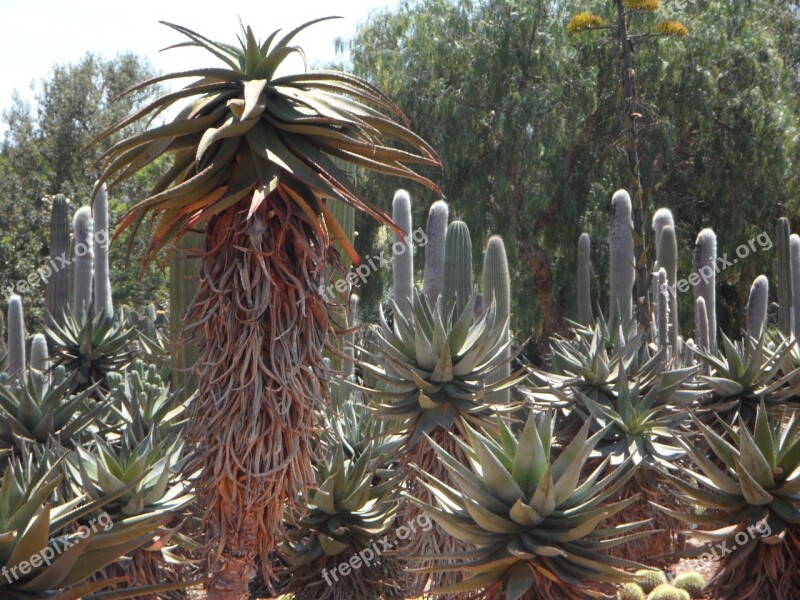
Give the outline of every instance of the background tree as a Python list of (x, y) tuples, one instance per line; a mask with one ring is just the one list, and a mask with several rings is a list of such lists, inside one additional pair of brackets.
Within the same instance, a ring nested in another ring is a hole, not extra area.
[[(570, 2), (491, 0), (479, 3), (427, 0), (402, 2), (395, 10), (374, 13), (349, 43), (354, 71), (384, 87), (408, 114), (415, 128), (439, 150), (445, 170), (432, 176), (446, 194), (455, 217), (463, 218), (475, 233), (474, 248), (484, 247), (483, 235), (500, 234), (505, 239), (513, 276), (513, 327), (522, 338), (559, 332), (563, 316), (575, 317), (576, 243), (582, 230), (591, 233), (594, 265), (607, 264), (607, 230), (611, 194), (628, 182), (627, 135), (619, 108), (623, 103), (618, 46), (587, 44), (567, 34), (566, 25), (576, 5)], [(778, 214), (793, 217), (797, 228), (798, 168), (798, 63), (795, 45), (800, 27), (797, 4), (770, 0), (757, 4), (699, 0), (669, 14), (692, 32), (679, 43), (641, 44), (636, 47), (640, 144), (648, 149), (640, 159), (641, 185), (649, 201), (643, 219), (647, 226), (656, 207), (667, 206), (676, 214), (681, 261), (679, 277), (688, 275), (696, 232), (712, 225), (720, 236), (720, 253), (730, 253), (762, 231), (772, 232)], [(739, 316), (731, 313), (746, 300), (750, 280), (771, 267), (769, 252), (758, 252), (719, 275), (722, 328), (739, 327)], [(371, 197), (387, 206), (396, 182), (380, 183), (366, 176), (359, 178)], [(360, 292), (366, 311), (380, 296), (382, 279), (374, 276)], [(605, 270), (598, 268), (593, 300), (606, 306)], [(360, 251), (365, 252), (376, 239), (375, 232), (358, 221)], [(609, 9), (605, 0), (585, 3), (593, 14)], [(431, 195), (412, 188), (420, 199), (414, 205), (423, 211)], [(683, 315), (684, 331), (693, 332), (692, 315)]]
[[(120, 100), (116, 99), (123, 91), (142, 79), (153, 75), (153, 69), (144, 58), (128, 53), (108, 60), (90, 53), (74, 65), (55, 65), (49, 75), (37, 85), (35, 102), (31, 105), (15, 93), (11, 107), (2, 114), (7, 128), (0, 152), (0, 281), (7, 285), (23, 278), (46, 262), (49, 253), (48, 242), (50, 204), (43, 197), (60, 193), (71, 199), (73, 210), (85, 203), (99, 174), (92, 164), (102, 151), (127, 133), (122, 132), (101, 146), (88, 151), (83, 149), (95, 136), (124, 115), (141, 106), (157, 92), (152, 90), (136, 92)], [(148, 269), (140, 281), (141, 257), (144, 241), (134, 246), (130, 263), (125, 262), (125, 243), (112, 244), (110, 260), (115, 305), (128, 304), (138, 308), (152, 301), (163, 303), (166, 297), (165, 277), (155, 266)], [(162, 166), (157, 165), (121, 185), (110, 200), (110, 223), (114, 223), (125, 209), (128, 200), (143, 197), (143, 191), (150, 186)], [(29, 330), (36, 329), (42, 321), (45, 287), (40, 281), (25, 299)], [(127, 132), (141, 129), (141, 125), (134, 123)]]

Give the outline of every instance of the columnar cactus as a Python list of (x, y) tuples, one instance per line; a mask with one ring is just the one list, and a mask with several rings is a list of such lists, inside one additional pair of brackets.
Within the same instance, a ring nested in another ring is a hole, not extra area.
[(22, 303), (20, 296), (13, 294), (9, 299), (7, 319), (8, 323), (8, 351), (6, 365), (6, 371), (10, 377), (19, 377), (22, 381), (26, 381), (26, 357), (24, 323), (24, 317)]
[[(509, 325), (511, 298), (509, 268), (504, 243), (501, 237), (494, 235), (489, 238), (484, 256), (483, 275), (483, 293), (487, 307), (494, 303), (498, 322), (505, 322), (503, 341), (510, 340)], [(495, 383), (509, 378), (511, 374), (510, 348), (506, 348), (503, 354), (504, 366), (487, 378), (487, 383)], [(510, 399), (510, 389), (505, 389), (488, 395), (492, 401), (509, 403)]]
[(46, 337), (42, 334), (37, 334), (32, 338), (30, 364), (32, 368), (43, 372), (49, 370), (49, 356)]
[(664, 227), (668, 226), (675, 227), (674, 219), (670, 210), (666, 208), (661, 208), (656, 211), (653, 218), (652, 227), (654, 231), (656, 255), (656, 269), (664, 265), (661, 263), (660, 256), (660, 247), (662, 234)]
[(356, 322), (359, 302), (359, 296), (356, 294), (352, 294), (350, 299), (346, 317), (348, 330), (344, 337), (344, 353), (346, 357), (343, 363), (343, 378), (350, 378), (354, 371), (354, 358), (355, 338), (353, 330), (356, 326)]
[(472, 251), (470, 234), (467, 225), (462, 221), (458, 220), (450, 223), (447, 230), (445, 264), (444, 305), (446, 313), (455, 305), (455, 315), (460, 315), (472, 299), (473, 288), (472, 271)]
[[(329, 200), (329, 209), (341, 226), (343, 231), (348, 240), (354, 240), (355, 234), (355, 208), (352, 206), (334, 198)], [(336, 242), (334, 245), (337, 249), (344, 266), (349, 269), (352, 265), (352, 259), (345, 249), (340, 243)]]
[(629, 320), (632, 316), (632, 295), (635, 282), (634, 247), (632, 234), (631, 201), (629, 194), (624, 190), (618, 190), (612, 198), (612, 213), (610, 233), (610, 320), (619, 315), (623, 322)]
[(412, 313), (412, 303), (414, 282), (413, 249), (411, 238), (412, 229), (411, 202), (409, 194), (404, 190), (398, 190), (394, 196), (392, 205), (393, 211), (392, 218), (394, 222), (403, 232), (403, 238), (394, 231), (392, 248), (393, 262), (393, 298), (399, 310), (407, 319), (411, 319)]
[(747, 330), (749, 337), (759, 340), (765, 329), (767, 318), (769, 287), (769, 283), (766, 275), (760, 275), (755, 279), (750, 292), (747, 309)]
[(593, 319), (591, 304), (591, 243), (590, 236), (586, 233), (582, 233), (579, 239), (578, 246), (578, 264), (577, 281), (578, 303), (578, 322), (584, 325), (592, 325)]
[(790, 237), (790, 251), (791, 267), (793, 290), (793, 307), (792, 324), (795, 337), (800, 338), (800, 236), (793, 234)]
[(704, 297), (698, 297), (695, 306), (695, 341), (699, 349), (704, 352), (709, 352), (709, 329), (707, 309)]
[(94, 229), (92, 237), (94, 252), (94, 265), (93, 292), (94, 296), (93, 315), (104, 314), (106, 319), (112, 320), (114, 316), (109, 265), (109, 247), (110, 243), (108, 209), (108, 197), (106, 187), (103, 183), (96, 196), (92, 208), (93, 225)]
[(789, 220), (784, 217), (778, 220), (776, 232), (777, 260), (776, 270), (777, 276), (776, 284), (778, 299), (778, 327), (782, 334), (789, 336), (792, 331), (792, 308), (793, 292), (790, 251), (790, 240), (791, 232)]
[(50, 263), (51, 272), (46, 283), (45, 300), (46, 316), (46, 323), (49, 327), (56, 323), (63, 323), (63, 318), (68, 306), (69, 282), (69, 269), (60, 267), (69, 256), (70, 251), (69, 214), (69, 204), (64, 195), (59, 194), (52, 198), (49, 245)]
[(700, 297), (704, 298), (708, 317), (709, 353), (716, 353), (717, 349), (716, 287), (717, 257), (717, 237), (711, 228), (701, 230), (696, 240), (694, 268), (700, 280), (694, 287), (695, 300)]
[(449, 212), (448, 205), (442, 199), (432, 204), (429, 213), (426, 228), (425, 262), (423, 280), (423, 292), (429, 304), (434, 307), (438, 298), (442, 295), (444, 284), (445, 251)]
[[(197, 340), (188, 339), (184, 332), (184, 319), (199, 286), (198, 273), (201, 260), (192, 252), (203, 249), (203, 234), (196, 232), (189, 232), (178, 243), (170, 259), (170, 313), (169, 318), (172, 368), (171, 375), (174, 388), (180, 391), (182, 399), (187, 399), (195, 390), (195, 376), (193, 371), (197, 358)], [(194, 335), (201, 335), (200, 330), (194, 329)]]
[(669, 339), (674, 353), (678, 351), (678, 341), (679, 331), (678, 320), (677, 279), (678, 253), (676, 233), (673, 225), (663, 225), (659, 239), (658, 266), (665, 269), (668, 282), (669, 306)]
[[(667, 273), (665, 268), (661, 267), (657, 273), (658, 280), (657, 309), (657, 322), (658, 344), (660, 349), (666, 349), (670, 344), (671, 333), (670, 304)], [(673, 345), (673, 353), (677, 350)]]
[(73, 304), (72, 309), (73, 315), (76, 319), (80, 319), (82, 315), (87, 315), (91, 312), (92, 286), (94, 264), (93, 257), (93, 246), (92, 242), (93, 226), (90, 207), (84, 206), (77, 210), (73, 220), (75, 266), (74, 275)]

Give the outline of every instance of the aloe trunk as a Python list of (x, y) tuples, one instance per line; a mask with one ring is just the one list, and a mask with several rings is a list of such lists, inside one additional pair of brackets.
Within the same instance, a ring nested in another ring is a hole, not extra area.
[(769, 283), (766, 275), (760, 275), (755, 280), (751, 288), (747, 309), (747, 330), (749, 337), (754, 338), (757, 340), (761, 338), (766, 326), (768, 305), (769, 287)]
[(591, 304), (591, 241), (588, 233), (584, 233), (579, 237), (578, 250), (578, 263), (577, 282), (578, 304), (578, 321), (584, 325), (592, 325), (593, 319)]
[(716, 287), (717, 259), (717, 237), (712, 229), (706, 228), (699, 233), (695, 245), (695, 261), (694, 265), (699, 281), (694, 287), (695, 301), (700, 297), (704, 298), (708, 318), (709, 352), (716, 353), (717, 349)]
[[(504, 243), (501, 237), (496, 235), (489, 238), (484, 258), (483, 275), (483, 292), (488, 309), (494, 304), (497, 322), (505, 322), (503, 340), (507, 342), (510, 338), (509, 324), (511, 299), (509, 268)], [(495, 383), (508, 378), (511, 374), (511, 365), (510, 361), (511, 351), (509, 346), (503, 352), (503, 366), (487, 378), (487, 384)], [(510, 389), (505, 389), (488, 395), (489, 401), (508, 403), (510, 399)]]
[(785, 217), (778, 220), (776, 235), (777, 259), (777, 279), (776, 284), (778, 300), (778, 327), (783, 335), (790, 336), (792, 332), (792, 307), (793, 291), (792, 270), (790, 252), (790, 243), (791, 231), (789, 221)]
[(444, 303), (445, 315), (454, 308), (455, 319), (462, 314), (468, 303), (472, 302), (473, 287), (472, 258), (472, 250), (470, 234), (467, 225), (461, 220), (450, 222), (447, 230), (445, 264)]
[(62, 324), (64, 315), (68, 308), (69, 288), (69, 269), (61, 266), (68, 258), (70, 254), (69, 209), (68, 201), (64, 195), (58, 194), (53, 198), (50, 225), (49, 250), (50, 261), (49, 263), (50, 273), (46, 283), (45, 300), (46, 313), (45, 317), (47, 326), (50, 327), (56, 323)]
[(632, 315), (632, 296), (636, 276), (634, 264), (634, 244), (632, 235), (631, 200), (629, 194), (624, 190), (618, 190), (612, 198), (612, 212), (610, 238), (610, 316), (609, 321), (613, 321), (614, 317), (618, 316), (623, 323), (631, 319)]
[(394, 222), (403, 232), (402, 238), (396, 231), (393, 235), (392, 256), (393, 288), (393, 299), (398, 309), (407, 319), (411, 319), (414, 281), (413, 256), (413, 248), (411, 238), (412, 229), (411, 200), (409, 194), (404, 190), (398, 190), (395, 194), (392, 205), (393, 209), (392, 218)]
[(92, 302), (92, 290), (94, 263), (92, 238), (93, 226), (90, 207), (84, 206), (76, 211), (73, 222), (75, 267), (74, 274), (73, 304), (72, 308), (74, 319), (79, 320), (91, 313)]
[(7, 320), (8, 322), (8, 352), (6, 366), (6, 370), (10, 378), (17, 377), (24, 382), (26, 379), (26, 357), (24, 323), (24, 317), (22, 304), (20, 296), (15, 294), (10, 296), (9, 300)]

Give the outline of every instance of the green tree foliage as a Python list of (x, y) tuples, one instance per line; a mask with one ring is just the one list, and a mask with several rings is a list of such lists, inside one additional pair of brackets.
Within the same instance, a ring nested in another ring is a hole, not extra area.
[[(506, 241), (513, 282), (514, 329), (524, 337), (555, 332), (564, 316), (575, 318), (576, 243), (582, 230), (593, 235), (594, 299), (604, 307), (607, 303), (606, 273), (609, 208), (612, 192), (627, 183), (619, 48), (603, 33), (568, 35), (565, 26), (576, 6), (573, 2), (542, 0), (489, 0), (481, 2), (435, 0), (403, 1), (396, 10), (374, 13), (349, 44), (355, 72), (376, 82), (399, 102), (415, 128), (439, 150), (445, 169), (434, 175), (450, 202), (453, 216), (464, 219), (475, 234), (473, 249), (479, 253), (488, 234), (501, 234)], [(800, 19), (795, 4), (769, 0), (761, 3), (699, 0), (669, 14), (635, 15), (644, 30), (668, 16), (684, 22), (690, 33), (679, 41), (636, 39), (636, 76), (641, 112), (639, 136), (642, 182), (648, 202), (645, 224), (657, 207), (666, 206), (676, 213), (682, 277), (689, 273), (695, 234), (704, 226), (712, 226), (720, 235), (720, 253), (735, 254), (735, 248), (763, 230), (771, 231), (781, 211), (797, 215), (799, 153), (798, 54), (794, 45), (800, 31)], [(769, 269), (772, 253), (758, 252), (720, 274), (722, 328), (740, 328), (740, 313), (753, 274)], [(374, 199), (388, 203), (393, 190), (366, 177), (361, 179)], [(593, 0), (580, 7), (611, 17), (609, 2)], [(430, 196), (417, 193), (415, 222), (421, 222)], [(374, 236), (359, 223), (363, 253)], [(684, 302), (686, 330), (691, 331), (691, 302)]]
[[(118, 100), (120, 94), (135, 83), (155, 74), (146, 59), (127, 53), (108, 60), (89, 53), (76, 64), (55, 66), (36, 88), (36, 99), (32, 106), (15, 94), (10, 108), (4, 112), (3, 119), (7, 128), (0, 150), (0, 284), (4, 287), (22, 279), (47, 262), (50, 205), (45, 196), (61, 193), (71, 199), (73, 211), (87, 201), (99, 172), (92, 163), (107, 147), (133, 131), (125, 130), (99, 147), (83, 150), (89, 141), (113, 123), (154, 97), (158, 90), (139, 91)], [(164, 302), (167, 278), (155, 267), (150, 267), (139, 281), (144, 247), (134, 246), (130, 263), (125, 262), (126, 248), (123, 240), (117, 240), (111, 248), (112, 285), (115, 303), (141, 307), (154, 300)], [(110, 224), (121, 215), (129, 201), (142, 198), (159, 172), (159, 165), (126, 181), (115, 189), (110, 205)], [(30, 331), (41, 323), (43, 312), (44, 284), (39, 279), (24, 298)]]

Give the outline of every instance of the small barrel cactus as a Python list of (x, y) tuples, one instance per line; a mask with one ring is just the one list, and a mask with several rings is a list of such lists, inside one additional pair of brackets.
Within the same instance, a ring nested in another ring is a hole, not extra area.
[(394, 196), (392, 206), (392, 221), (404, 232), (402, 237), (394, 231), (392, 251), (393, 298), (398, 309), (407, 319), (411, 319), (414, 281), (413, 250), (411, 239), (412, 227), (411, 204), (410, 195), (404, 190), (398, 190)]
[(673, 582), (673, 586), (679, 589), (686, 591), (692, 599), (701, 598), (706, 584), (704, 578), (699, 574), (695, 572), (689, 572), (678, 575)]
[(685, 591), (665, 583), (658, 586), (647, 596), (647, 600), (690, 600), (689, 594)]
[(637, 571), (634, 575), (634, 580), (642, 589), (646, 593), (650, 593), (657, 587), (662, 584), (666, 584), (667, 580), (666, 575), (660, 571), (652, 569), (644, 569)]
[(612, 198), (612, 213), (610, 233), (610, 317), (619, 316), (624, 323), (632, 317), (632, 297), (635, 281), (634, 246), (632, 234), (631, 201), (629, 194), (624, 190), (618, 190)]
[(639, 585), (635, 583), (627, 583), (620, 588), (617, 592), (617, 600), (645, 600), (645, 594)]
[(449, 215), (449, 209), (446, 201), (440, 200), (433, 203), (429, 211), (426, 229), (425, 261), (423, 279), (423, 292), (430, 306), (435, 306), (438, 299), (443, 293), (444, 283), (446, 239)]
[(769, 291), (769, 281), (765, 275), (761, 275), (757, 277), (752, 285), (747, 307), (747, 331), (750, 338), (760, 339), (766, 328)]
[(590, 236), (586, 233), (582, 233), (579, 239), (578, 246), (578, 270), (577, 274), (578, 312), (578, 322), (584, 325), (592, 325), (593, 319), (591, 304), (591, 243)]

